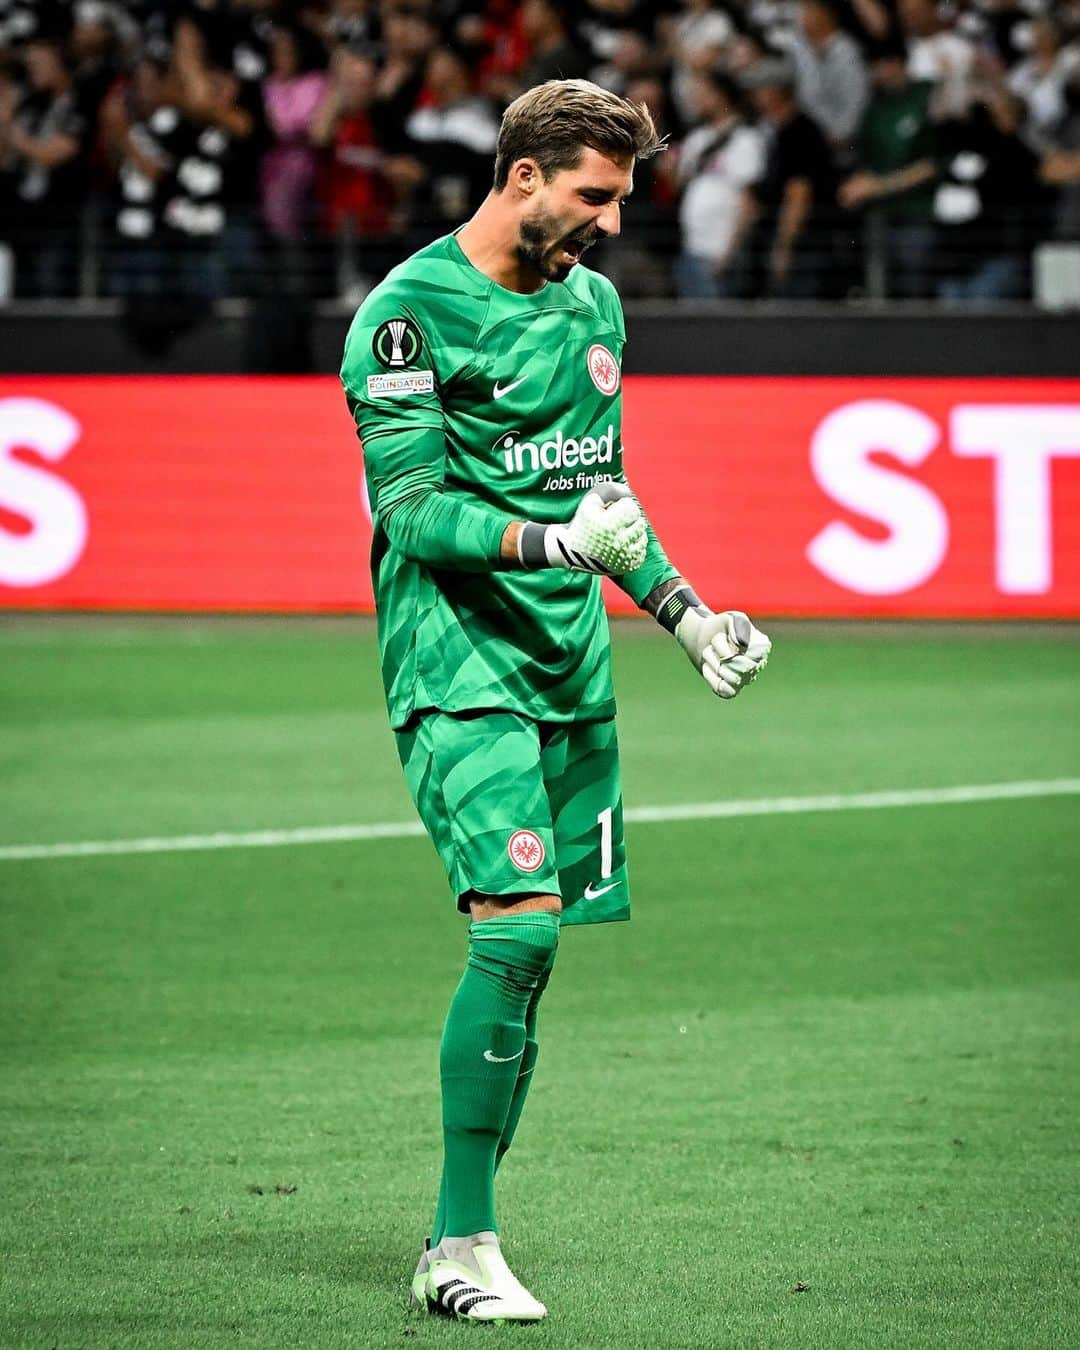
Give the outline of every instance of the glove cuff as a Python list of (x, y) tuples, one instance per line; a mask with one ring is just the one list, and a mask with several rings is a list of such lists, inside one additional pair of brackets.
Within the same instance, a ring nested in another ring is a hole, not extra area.
[(522, 567), (527, 570), (547, 569), (550, 565), (546, 543), (547, 526), (537, 522), (525, 522), (519, 532), (517, 542), (518, 556)]
[(695, 610), (704, 616), (710, 612), (691, 587), (687, 585), (672, 591), (663, 601), (657, 610), (655, 616), (658, 623), (674, 636), (679, 623), (688, 610)]

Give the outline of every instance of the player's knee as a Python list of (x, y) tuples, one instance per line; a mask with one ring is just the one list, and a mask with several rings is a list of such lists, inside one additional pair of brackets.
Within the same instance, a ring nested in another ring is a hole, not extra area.
[(560, 915), (563, 907), (561, 896), (536, 892), (493, 895), (471, 890), (466, 896), (472, 918), (476, 920), (537, 912), (544, 912)]
[(531, 994), (549, 973), (554, 960), (559, 941), (560, 917), (554, 910), (503, 912), (479, 920), (474, 913), (474, 921), (470, 928), (468, 965), (502, 981), (523, 993)]

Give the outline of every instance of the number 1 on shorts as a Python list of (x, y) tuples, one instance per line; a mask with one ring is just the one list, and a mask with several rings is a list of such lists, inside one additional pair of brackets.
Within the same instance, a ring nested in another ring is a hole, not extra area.
[(601, 864), (600, 879), (606, 879), (612, 874), (613, 849), (612, 808), (608, 807), (601, 811), (596, 818), (601, 830)]

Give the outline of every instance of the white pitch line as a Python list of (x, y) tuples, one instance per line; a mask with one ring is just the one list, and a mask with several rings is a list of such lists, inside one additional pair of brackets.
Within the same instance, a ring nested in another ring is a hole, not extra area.
[(899, 808), (1080, 794), (1080, 778), (1061, 779), (923, 789), (898, 790), (861, 793), (779, 798), (635, 808), (626, 813), (626, 820), (649, 823), (762, 815)]
[[(626, 810), (625, 819), (634, 824), (742, 817), (960, 804), (1013, 799), (1080, 795), (1080, 778), (1060, 779), (935, 788), (724, 801), (638, 807)], [(419, 837), (426, 833), (419, 821), (190, 835), (119, 840), (0, 846), (0, 861), (21, 861), (60, 858), (272, 847)]]

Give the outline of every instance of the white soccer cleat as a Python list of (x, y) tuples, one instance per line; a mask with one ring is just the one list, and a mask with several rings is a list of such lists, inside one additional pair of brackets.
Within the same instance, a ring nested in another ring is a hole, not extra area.
[(422, 1297), (429, 1313), (478, 1322), (538, 1321), (546, 1315), (546, 1308), (524, 1288), (510, 1270), (501, 1252), (496, 1234), (486, 1231), (468, 1238), (447, 1240), (423, 1254), (413, 1281), (413, 1296), (418, 1303)]
[(411, 1306), (415, 1308), (426, 1308), (426, 1292), (427, 1274), (430, 1267), (431, 1255), (431, 1247), (430, 1238), (425, 1238), (424, 1250), (421, 1255), (411, 1283), (409, 1301)]

